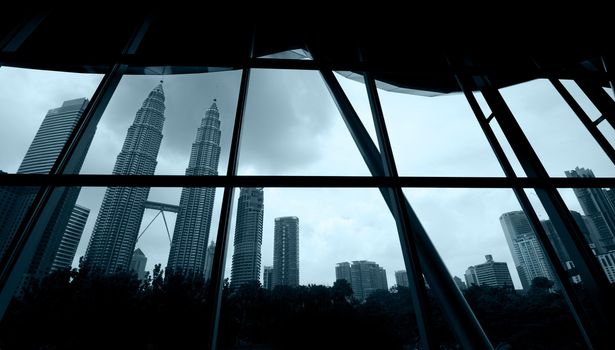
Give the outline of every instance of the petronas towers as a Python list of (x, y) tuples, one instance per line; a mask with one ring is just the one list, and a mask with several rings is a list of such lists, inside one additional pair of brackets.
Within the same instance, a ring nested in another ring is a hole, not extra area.
[[(86, 254), (85, 262), (92, 268), (107, 273), (128, 269), (135, 247), (149, 191), (149, 187), (109, 187), (106, 191)], [(182, 192), (167, 268), (174, 271), (201, 275), (204, 273), (209, 233), (212, 217), (215, 188), (184, 188)], [(165, 119), (165, 97), (162, 84), (158, 84), (149, 94), (136, 114), (135, 120), (128, 130), (126, 138), (113, 170), (113, 175), (153, 175), (157, 164), (157, 158), (163, 136), (162, 132)], [(206, 112), (197, 131), (196, 139), (193, 144), (186, 174), (190, 176), (216, 175), (220, 153), (220, 122), (218, 109), (215, 101)]]

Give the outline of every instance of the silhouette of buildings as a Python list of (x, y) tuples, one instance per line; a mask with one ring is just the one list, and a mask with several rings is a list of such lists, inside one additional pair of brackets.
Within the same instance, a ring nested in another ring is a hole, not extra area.
[[(110, 187), (106, 190), (85, 257), (86, 263), (96, 270), (107, 273), (111, 273), (128, 268), (131, 260), (144, 210), (144, 204), (148, 197), (149, 187)], [(157, 164), (157, 157), (163, 135), (162, 131), (164, 123), (165, 99), (162, 82), (151, 91), (136, 114), (133, 124), (129, 128), (121, 151), (117, 158), (113, 171), (113, 175), (153, 175)]]
[(234, 239), (234, 251), (232, 259), (231, 274), (231, 286), (236, 287), (247, 282), (260, 280), (261, 253), (262, 238), (263, 228), (264, 202), (263, 188), (241, 188), (238, 204), (237, 215)]
[(288, 217), (283, 217), (275, 218), (274, 231), (274, 247), (273, 270), (273, 287), (280, 285), (295, 286), (299, 286), (299, 219), (293, 215)]
[[(177, 218), (167, 265), (167, 269), (200, 275), (204, 274), (214, 200), (216, 189), (204, 187), (184, 187), (182, 191)], [(218, 108), (214, 100), (202, 119), (201, 124), (197, 131), (196, 139), (193, 143), (188, 167), (186, 171), (186, 176), (214, 176), (218, 174), (218, 167), (220, 152), (220, 121)]]

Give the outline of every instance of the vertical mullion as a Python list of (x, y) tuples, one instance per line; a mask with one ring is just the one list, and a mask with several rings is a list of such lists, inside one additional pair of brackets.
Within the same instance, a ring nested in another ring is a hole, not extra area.
[[(231, 221), (234, 188), (230, 186), (225, 187), (222, 201), (220, 218), (217, 235), (216, 243), (212, 265), (212, 270), (210, 281), (211, 298), (210, 302), (209, 327), (208, 331), (209, 341), (208, 345), (210, 349), (215, 350), (217, 345), (223, 288), (224, 266), (226, 260), (226, 256), (229, 232)], [(245, 109), (250, 76), (250, 68), (248, 67), (243, 69), (237, 106), (228, 164), (227, 176), (235, 176), (237, 171), (241, 131)]]
[[(427, 291), (424, 283), (422, 269), (418, 260), (415, 240), (410, 229), (409, 219), (404, 206), (403, 193), (401, 187), (389, 188), (388, 189), (395, 205), (394, 217), (397, 224), (397, 228), (408, 277), (411, 282), (410, 289), (422, 346), (425, 349), (436, 348), (436, 343), (433, 338), (433, 334), (429, 320)], [(369, 72), (365, 72), (364, 76), (366, 88), (374, 122), (382, 159), (382, 163), (386, 176), (393, 177), (398, 177), (397, 170), (379, 98), (374, 79)]]
[[(556, 188), (549, 186), (542, 188), (535, 188), (537, 195), (555, 227), (558, 234), (570, 254), (583, 281), (593, 299), (597, 302), (599, 317), (594, 319), (594, 329), (597, 329), (593, 344), (596, 347), (604, 346), (612, 322), (610, 318), (613, 313), (613, 304), (610, 298), (609, 292), (610, 285), (599, 264), (575, 221)], [(494, 114), (526, 173), (530, 176), (548, 180), (549, 176), (515, 118), (497, 89), (493, 87), (487, 79), (480, 77), (480, 89)]]
[(548, 78), (551, 83), (574, 112), (582, 123), (594, 138), (612, 162), (615, 163), (615, 150), (602, 133), (592, 121), (590, 117), (585, 112), (559, 80), (554, 78)]
[[(471, 309), (455, 284), (443, 262), (416, 214), (404, 196), (404, 207), (408, 216), (410, 229), (414, 234), (416, 241), (418, 258), (424, 270), (425, 276), (437, 301), (443, 310), (443, 314), (464, 349), (493, 349), (483, 330)], [(352, 137), (365, 162), (373, 176), (383, 176), (384, 170), (380, 154), (360, 120), (354, 109), (331, 71), (321, 70), (321, 74), (326, 85), (329, 90)], [(395, 210), (395, 205), (388, 192), (384, 188), (380, 188), (384, 200), (393, 214)]]
[[(537, 236), (542, 247), (546, 253), (548, 261), (555, 271), (558, 278), (564, 290), (563, 293), (573, 316), (578, 325), (584, 339), (589, 348), (592, 348), (592, 342), (589, 334), (593, 331), (586, 314), (574, 290), (566, 271), (561, 264), (559, 258), (548, 237), (528, 197), (523, 188), (518, 187), (514, 187), (513, 190), (523, 210), (528, 217), (533, 229)], [(502, 167), (507, 178), (512, 179), (517, 178), (512, 167), (490, 125), (472, 92), (467, 79), (461, 74), (457, 74), (456, 78), (459, 85), (471, 107), (480, 126)]]

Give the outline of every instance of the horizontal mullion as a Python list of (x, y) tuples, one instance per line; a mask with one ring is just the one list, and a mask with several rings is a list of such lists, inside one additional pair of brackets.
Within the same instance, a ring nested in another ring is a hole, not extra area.
[(125, 187), (331, 187), (349, 188), (408, 187), (470, 188), (608, 188), (615, 187), (615, 178), (512, 178), (490, 177), (405, 177), (337, 176), (196, 176), (174, 175), (60, 175), (35, 174), (0, 174), (0, 186), (48, 186)]

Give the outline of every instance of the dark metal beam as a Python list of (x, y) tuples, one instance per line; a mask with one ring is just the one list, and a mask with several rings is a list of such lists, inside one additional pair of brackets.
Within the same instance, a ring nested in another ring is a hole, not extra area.
[(48, 12), (37, 12), (32, 14), (30, 18), (23, 23), (5, 38), (0, 43), (0, 52), (12, 53), (18, 50), (21, 46), (38, 27), (43, 20), (48, 16)]
[(606, 138), (593, 122), (574, 98), (558, 79), (550, 78), (549, 80), (562, 97), (578, 117), (581, 122), (595, 139), (612, 162), (615, 163), (615, 150)]
[(574, 80), (599, 111), (602, 115), (602, 118), (606, 119), (611, 126), (615, 129), (615, 102), (607, 93), (597, 81), (589, 79), (583, 79), (579, 78)]
[[(523, 210), (529, 219), (531, 225), (538, 238), (551, 266), (552, 266), (563, 288), (563, 293), (588, 348), (592, 348), (592, 341), (595, 337), (587, 316), (574, 290), (571, 282), (566, 271), (561, 264), (556, 252), (529, 199), (523, 188), (514, 186), (513, 190)], [(498, 140), (489, 124), (490, 120), (494, 116), (493, 112), (487, 120), (470, 88), (470, 79), (460, 74), (456, 74), (456, 78), (481, 128), (508, 178), (516, 179), (517, 177)]]
[[(422, 348), (431, 349), (437, 347), (430, 320), (428, 297), (423, 276), (423, 270), (418, 259), (418, 254), (410, 222), (405, 205), (405, 198), (401, 187), (388, 188), (389, 196), (395, 204), (393, 213), (396, 223), (408, 278), (410, 282), (410, 290)], [(382, 159), (382, 165), (385, 172), (385, 176), (395, 178), (398, 174), (390, 141), (387, 130), (382, 109), (377, 90), (375, 81), (368, 72), (364, 73), (365, 84), (372, 113)], [(371, 142), (371, 138), (362, 142), (366, 143)]]
[[(234, 186), (226, 185), (224, 190), (221, 207), (221, 211), (212, 266), (212, 272), (210, 282), (210, 289), (211, 293), (209, 321), (207, 333), (209, 350), (216, 350), (218, 342), (219, 326), (223, 288), (224, 269), (226, 258), (228, 239), (230, 229), (234, 190)], [(250, 78), (250, 69), (243, 69), (238, 100), (229, 156), (229, 161), (227, 170), (227, 174), (232, 176), (236, 174), (239, 156), (241, 132), (246, 104)]]
[[(467, 349), (493, 349), (490, 343), (468, 304), (458, 289), (418, 217), (404, 196), (405, 207), (409, 221), (409, 229), (415, 237), (419, 261), (436, 300), (443, 309), (443, 315), (447, 320), (450, 327), (462, 346)], [(385, 172), (380, 154), (361, 122), (354, 109), (331, 71), (321, 71), (324, 80), (350, 132), (372, 175), (377, 176), (383, 176)], [(384, 200), (392, 213), (396, 212), (396, 206), (386, 189), (381, 189)]]
[(145, 209), (150, 209), (169, 212), (178, 213), (179, 211), (179, 206), (165, 203), (150, 201), (145, 201), (144, 206)]
[(32, 174), (0, 174), (0, 186), (72, 186), (95, 187), (279, 187), (293, 187), (364, 188), (369, 187), (376, 188), (381, 187), (454, 188), (538, 188), (542, 187), (569, 188), (606, 188), (615, 187), (615, 178), (518, 178), (492, 177), (429, 177), (347, 176), (231, 176), (140, 175), (82, 175), (68, 174), (54, 175)]

